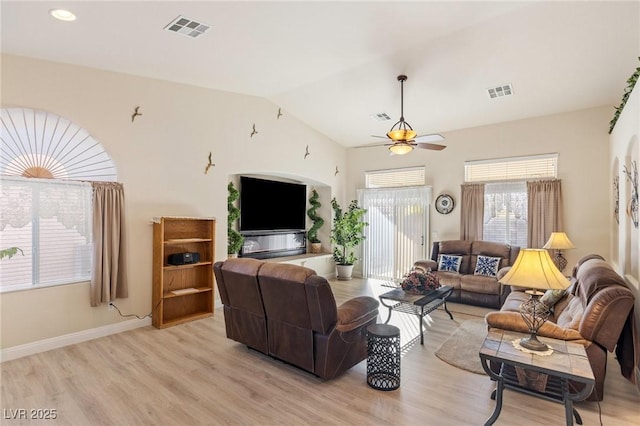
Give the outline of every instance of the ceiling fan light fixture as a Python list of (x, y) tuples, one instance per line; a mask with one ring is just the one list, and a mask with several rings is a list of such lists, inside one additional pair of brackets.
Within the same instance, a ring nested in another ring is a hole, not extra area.
[[(386, 133), (387, 137), (395, 142), (405, 142), (413, 140), (417, 135), (417, 134), (412, 128), (404, 119), (404, 113), (403, 84), (407, 79), (407, 75), (399, 75), (397, 78), (401, 85), (401, 112), (399, 121), (395, 123), (387, 134)], [(409, 152), (410, 151), (402, 152), (404, 153)]]
[(413, 140), (417, 136), (416, 132), (410, 129), (395, 129), (397, 130), (392, 129), (387, 133), (387, 137), (395, 141), (406, 141)]
[(408, 153), (412, 151), (414, 147), (410, 144), (406, 142), (397, 142), (390, 146), (389, 147), (389, 151), (390, 151), (394, 154), (399, 155), (403, 155)]

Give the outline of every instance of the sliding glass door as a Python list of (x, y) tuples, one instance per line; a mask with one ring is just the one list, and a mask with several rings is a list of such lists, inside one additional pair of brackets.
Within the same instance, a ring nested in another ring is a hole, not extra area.
[(410, 270), (415, 261), (426, 258), (429, 244), (428, 237), (428, 219), (429, 205), (431, 201), (431, 187), (419, 187), (366, 189), (358, 191), (359, 203), (363, 208), (368, 209), (364, 220), (370, 224), (365, 229), (366, 238), (363, 244), (362, 264), (364, 277), (388, 280), (399, 279)]

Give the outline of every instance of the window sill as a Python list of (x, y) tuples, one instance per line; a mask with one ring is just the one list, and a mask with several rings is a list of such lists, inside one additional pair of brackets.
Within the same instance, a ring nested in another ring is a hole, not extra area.
[(2, 287), (0, 287), (0, 294), (32, 290), (42, 289), (54, 287), (70, 285), (77, 284), (90, 284), (90, 280), (77, 280), (79, 281), (74, 281), (55, 283), (51, 284), (33, 285), (17, 285)]

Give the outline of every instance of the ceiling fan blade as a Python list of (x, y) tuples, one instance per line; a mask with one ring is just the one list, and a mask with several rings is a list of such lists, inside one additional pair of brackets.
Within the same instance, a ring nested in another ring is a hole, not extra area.
[(440, 151), (446, 148), (446, 146), (445, 145), (426, 143), (418, 143), (415, 145), (419, 148), (433, 150)]
[(352, 147), (355, 148), (366, 148), (375, 147), (386, 146), (390, 144), (380, 143), (374, 143), (372, 144), (368, 144), (356, 146)]
[(421, 135), (414, 138), (414, 141), (418, 143), (436, 142), (441, 141), (445, 139), (442, 135), (438, 134), (429, 134), (425, 135)]
[(386, 136), (372, 135), (370, 136), (375, 138), (390, 139)]

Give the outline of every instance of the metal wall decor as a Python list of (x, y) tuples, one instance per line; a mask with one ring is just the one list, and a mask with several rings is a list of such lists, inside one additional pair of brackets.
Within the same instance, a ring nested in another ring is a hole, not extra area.
[(628, 169), (626, 165), (622, 168), (624, 173), (631, 184), (631, 196), (627, 212), (631, 218), (633, 222), (635, 228), (637, 229), (639, 225), (638, 218), (638, 205), (639, 201), (638, 190), (638, 175), (637, 162), (633, 161)]
[(140, 107), (141, 106), (136, 106), (132, 115), (131, 116), (131, 122), (135, 122), (134, 121), (137, 116), (141, 116), (143, 114), (139, 111)]
[(205, 168), (204, 174), (207, 174), (210, 168), (215, 166), (215, 165), (212, 161), (212, 152), (209, 152), (208, 157), (208, 163)]

